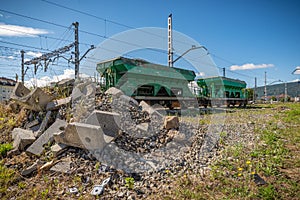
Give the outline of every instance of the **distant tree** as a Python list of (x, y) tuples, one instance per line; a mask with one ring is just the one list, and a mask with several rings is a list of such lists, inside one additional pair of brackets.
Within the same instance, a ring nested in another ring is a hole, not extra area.
[[(285, 100), (285, 97), (279, 97), (279, 101), (282, 102), (286, 101)], [(287, 96), (287, 102), (290, 102), (291, 101), (291, 97), (289, 96)]]
[(253, 96), (254, 98), (254, 90), (251, 88), (247, 88), (245, 89), (244, 89), (243, 93), (244, 91), (245, 95), (249, 101), (253, 101), (254, 100)]
[(274, 96), (272, 96), (271, 99), (273, 101), (277, 101), (277, 98)]

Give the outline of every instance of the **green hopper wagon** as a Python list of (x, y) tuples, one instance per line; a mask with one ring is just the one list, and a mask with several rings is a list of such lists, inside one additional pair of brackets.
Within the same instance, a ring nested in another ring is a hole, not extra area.
[(188, 87), (188, 82), (194, 81), (195, 77), (194, 71), (154, 64), (140, 59), (130, 59), (122, 57), (111, 59), (97, 64), (97, 70), (105, 80), (105, 89), (112, 87), (120, 88), (125, 94), (134, 98), (139, 101), (144, 100), (151, 103), (151, 104), (156, 103), (164, 104), (168, 106), (175, 106), (174, 103), (183, 100), (194, 99), (194, 96)]
[(207, 106), (207, 104), (220, 106), (221, 105), (227, 105), (227, 106), (239, 104), (237, 105), (242, 106), (246, 106), (247, 102), (247, 96), (245, 88), (246, 88), (246, 82), (237, 79), (233, 79), (225, 77), (212, 77), (203, 79), (199, 79), (197, 80), (197, 84), (200, 88), (197, 94), (199, 100), (198, 101), (203, 103), (199, 103)]

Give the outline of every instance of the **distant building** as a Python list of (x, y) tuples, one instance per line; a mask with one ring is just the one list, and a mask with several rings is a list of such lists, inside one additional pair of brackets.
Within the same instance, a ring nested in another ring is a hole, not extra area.
[(14, 80), (3, 77), (0, 77), (0, 102), (7, 100), (9, 100), (11, 94), (13, 90), (15, 85), (16, 85), (16, 81)]
[[(285, 97), (285, 83), (279, 83), (281, 84), (268, 85), (266, 86), (267, 90), (267, 99), (269, 100), (273, 97), (274, 97), (278, 100)], [(300, 81), (295, 81), (297, 82), (290, 82), (286, 83), (287, 96), (291, 98), (291, 100), (298, 100), (300, 96)], [(257, 101), (258, 100), (261, 100), (265, 98), (265, 92), (264, 94), (265, 87), (263, 86), (259, 87), (257, 87), (255, 92)]]

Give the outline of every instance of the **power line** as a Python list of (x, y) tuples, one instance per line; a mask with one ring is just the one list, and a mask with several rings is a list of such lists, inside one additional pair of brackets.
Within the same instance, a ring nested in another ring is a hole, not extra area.
[(26, 34), (26, 35), (37, 36), (45, 38), (49, 38), (55, 40), (70, 42), (72, 42), (71, 40), (67, 40), (59, 38), (48, 36), (39, 35), (28, 33), (23, 31), (17, 30), (6, 28), (5, 29), (2, 25), (0, 28), (1, 29), (3, 29), (15, 32)]
[[(50, 4), (66, 9), (86, 15), (103, 21), (112, 23), (121, 26), (128, 28), (135, 29), (135, 27), (133, 27), (117, 22), (99, 17), (82, 11), (71, 8), (55, 3), (45, 0), (41, 0), (43, 1)], [(28, 16), (5, 10), (1, 9), (0, 10), (0, 11), (4, 12), (18, 16), (41, 22), (60, 27), (70, 29), (70, 27), (69, 27), (52, 22), (35, 18), (33, 17)], [(79, 32), (95, 36), (100, 37), (104, 39), (109, 39), (118, 42), (138, 47), (143, 47), (143, 46), (125, 41), (120, 40), (113, 38), (109, 38), (104, 35), (102, 35), (83, 30), (79, 30)], [(51, 51), (48, 49), (40, 48), (27, 45), (20, 44), (2, 41), (0, 41), (0, 42), (8, 44), (15, 45), (23, 47), (36, 49), (39, 50), (44, 50)], [(68, 41), (70, 40), (61, 39), (53, 37), (38, 35), (41, 37), (53, 39), (63, 41)], [(212, 55), (222, 60), (231, 64), (233, 64), (232, 62), (219, 56), (209, 53)], [(232, 73), (251, 78), (254, 78), (247, 75), (240, 73), (229, 71)], [(164, 52), (160, 50), (154, 49), (150, 49), (150, 50), (158, 52), (167, 54), (167, 52)], [(142, 31), (149, 34), (154, 35), (145, 31)], [(82, 44), (89, 45), (91, 44), (79, 43)]]
[[(4, 12), (18, 16), (26, 18), (33, 20), (34, 20), (45, 23), (64, 28), (69, 28), (66, 26), (62, 25), (51, 22), (44, 20), (39, 19), (27, 16), (13, 12), (1, 9), (0, 10), (0, 11)], [(143, 46), (136, 44), (120, 40), (112, 38), (109, 38), (105, 36), (95, 33), (94, 33), (87, 31), (83, 30), (79, 30), (79, 32), (94, 36), (100, 37), (104, 39), (109, 39), (118, 42), (137, 47), (143, 47)], [(150, 50), (157, 51), (156, 49), (152, 49)], [(39, 48), (42, 49), (44, 48)]]
[(34, 20), (45, 23), (59, 27), (64, 28), (69, 28), (66, 26), (55, 23), (44, 20), (39, 19), (28, 16), (21, 14), (20, 14), (13, 12), (1, 9), (0, 10), (1, 12), (5, 12), (11, 14), (22, 17), (29, 19)]
[[(40, 0), (49, 4), (62, 8), (76, 12), (87, 16), (92, 17), (96, 19), (98, 19), (104, 22), (105, 24), (105, 33), (104, 37), (107, 38), (106, 35), (106, 22), (107, 22), (120, 26), (131, 29), (134, 29), (141, 32), (158, 37), (162, 38), (166, 38), (167, 40), (167, 36), (163, 36), (151, 33), (144, 30), (138, 29), (135, 27), (127, 25), (122, 23), (107, 19), (94, 15), (89, 13), (72, 8), (56, 3), (46, 0)], [(179, 43), (190, 45), (191, 44), (178, 40), (173, 40)]]
[(50, 51), (50, 50), (42, 48), (40, 48), (28, 45), (21, 44), (10, 42), (0, 40), (1, 43), (3, 43), (17, 46), (29, 48), (35, 49), (39, 50)]
[(105, 22), (109, 22), (113, 24), (121, 26), (132, 29), (135, 29), (135, 27), (133, 27), (117, 22), (110, 20), (100, 17), (99, 17), (95, 15), (93, 15), (89, 13), (74, 9), (63, 5), (52, 2), (45, 0), (41, 0), (49, 4), (55, 5), (55, 6), (63, 8), (69, 10), (85, 15), (101, 20)]

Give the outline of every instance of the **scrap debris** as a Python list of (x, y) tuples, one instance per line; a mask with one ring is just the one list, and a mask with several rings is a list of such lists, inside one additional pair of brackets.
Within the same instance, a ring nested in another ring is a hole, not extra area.
[[(29, 178), (42, 173), (50, 173), (56, 176), (65, 175), (76, 178), (75, 184), (70, 184), (60, 193), (63, 195), (82, 194), (82, 189), (93, 196), (103, 196), (103, 198), (117, 197), (121, 198), (126, 197), (133, 199), (146, 198), (156, 186), (153, 179), (163, 179), (170, 173), (183, 173), (192, 166), (194, 171), (202, 171), (216, 153), (216, 148), (212, 147), (212, 151), (202, 155), (201, 148), (204, 143), (205, 135), (205, 130), (186, 122), (180, 121), (178, 116), (168, 116), (163, 109), (155, 109), (144, 101), (138, 102), (134, 99), (126, 95), (120, 90), (116, 88), (111, 88), (104, 93), (92, 83), (88, 81), (74, 82), (74, 80), (66, 80), (55, 86), (65, 93), (61, 97), (53, 87), (44, 92), (40, 87), (31, 91), (22, 84), (17, 84), (12, 99), (16, 104), (27, 108), (27, 121), (19, 128), (15, 128), (12, 132), (14, 143), (14, 148), (8, 155), (12, 156), (25, 153), (35, 161), (23, 163), (20, 173), (23, 177)], [(132, 190), (132, 185), (128, 186), (128, 177), (132, 177), (130, 184), (134, 183), (135, 190)], [(101, 184), (97, 184), (98, 180), (104, 180)]]

